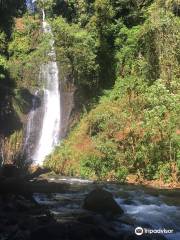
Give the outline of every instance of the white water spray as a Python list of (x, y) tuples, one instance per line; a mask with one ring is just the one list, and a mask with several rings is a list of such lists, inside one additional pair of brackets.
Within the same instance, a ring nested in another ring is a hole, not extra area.
[[(42, 105), (43, 103), (43, 110), (44, 114), (42, 120), (42, 129), (40, 129), (40, 136), (31, 158), (33, 160), (33, 164), (38, 165), (42, 165), (44, 160), (46, 156), (52, 152), (54, 147), (57, 145), (60, 137), (60, 122), (61, 116), (60, 118), (61, 113), (60, 108), (60, 101), (59, 80), (58, 75), (59, 75), (54, 46), (54, 42), (53, 37), (50, 25), (45, 21), (45, 13), (43, 9), (43, 30), (45, 33), (49, 33), (52, 37), (50, 41), (51, 49), (50, 53), (48, 54), (52, 60), (45, 64), (41, 65), (40, 78), (42, 79), (44, 86), (44, 95)], [(30, 121), (32, 122), (32, 118), (30, 117)], [(30, 113), (34, 115), (34, 112)]]

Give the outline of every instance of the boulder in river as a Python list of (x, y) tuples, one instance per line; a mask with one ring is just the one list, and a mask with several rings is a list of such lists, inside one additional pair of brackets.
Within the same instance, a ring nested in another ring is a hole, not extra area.
[(88, 194), (84, 201), (83, 208), (97, 213), (104, 214), (121, 215), (125, 212), (123, 210), (117, 203), (114, 199), (112, 193), (109, 192), (103, 189), (101, 189), (99, 188), (92, 191)]

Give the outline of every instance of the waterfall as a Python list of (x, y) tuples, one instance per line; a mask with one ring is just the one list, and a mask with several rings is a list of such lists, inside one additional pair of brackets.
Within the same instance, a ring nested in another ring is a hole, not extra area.
[[(45, 13), (44, 9), (42, 9), (42, 13), (43, 23), (45, 23)], [(44, 30), (46, 31), (45, 28)]]
[[(54, 147), (57, 145), (60, 137), (60, 123), (61, 117), (60, 104), (59, 77), (59, 75), (54, 46), (54, 42), (53, 37), (50, 25), (46, 22), (45, 17), (45, 13), (42, 9), (43, 17), (43, 29), (44, 33), (49, 33), (52, 37), (50, 41), (51, 50), (48, 54), (51, 60), (41, 66), (40, 79), (42, 79), (44, 95), (43, 93), (43, 99), (41, 104), (43, 113), (39, 131), (40, 131), (39, 138), (38, 136), (37, 142), (31, 154), (31, 158), (33, 162), (33, 164), (38, 165), (42, 165), (44, 160), (46, 156), (52, 152)], [(36, 110), (32, 110), (30, 114), (29, 121), (27, 125), (28, 130), (28, 134), (30, 137), (30, 133), (35, 126), (33, 126), (33, 119), (36, 114)], [(26, 140), (28, 137), (26, 135)]]
[(26, 137), (24, 142), (23, 151), (22, 150), (23, 154), (26, 152), (26, 155), (29, 159), (30, 157), (31, 152), (30, 149), (30, 140), (32, 133), (33, 125), (35, 124), (34, 119), (34, 118), (36, 111), (36, 99), (38, 95), (38, 91), (39, 90), (35, 91), (34, 98), (32, 100), (32, 109), (28, 117), (27, 125), (26, 130)]

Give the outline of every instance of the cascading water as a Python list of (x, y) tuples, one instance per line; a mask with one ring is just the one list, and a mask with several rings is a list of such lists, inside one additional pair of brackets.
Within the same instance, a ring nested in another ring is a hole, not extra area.
[[(40, 79), (42, 79), (44, 87), (44, 94), (42, 104), (42, 110), (43, 114), (41, 127), (40, 134), (35, 147), (32, 154), (31, 159), (33, 160), (33, 164), (38, 165), (42, 165), (43, 162), (46, 156), (51, 153), (53, 149), (58, 142), (60, 137), (60, 119), (61, 121), (60, 102), (59, 80), (58, 75), (59, 75), (54, 46), (54, 42), (52, 33), (50, 25), (45, 21), (45, 13), (43, 10), (43, 29), (44, 33), (48, 33), (52, 37), (50, 41), (51, 50), (48, 54), (51, 60), (47, 63), (43, 64), (41, 67), (40, 75)], [(33, 119), (35, 115), (35, 110), (32, 110), (30, 114), (28, 126), (30, 128), (28, 132), (29, 136), (33, 126)], [(26, 140), (28, 137), (26, 135)]]
[(34, 120), (36, 105), (36, 98), (38, 94), (38, 91), (36, 91), (34, 95), (35, 95), (33, 99), (32, 100), (32, 109), (29, 115), (29, 116), (26, 129), (26, 137), (24, 142), (23, 153), (26, 152), (26, 155), (29, 157), (31, 153), (29, 145), (30, 140), (32, 133), (32, 129), (34, 124)]

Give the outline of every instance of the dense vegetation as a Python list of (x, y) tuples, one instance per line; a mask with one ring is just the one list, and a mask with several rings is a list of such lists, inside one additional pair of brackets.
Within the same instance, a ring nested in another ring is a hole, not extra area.
[(180, 165), (179, 138), (179, 85), (180, 35), (179, 30), (180, 22), (178, 1), (165, 1), (161, 0), (149, 1), (114, 1), (106, 0), (86, 1), (68, 1), (60, 6), (55, 2), (51, 10), (57, 17), (52, 19), (52, 25), (54, 31), (59, 61), (68, 66), (67, 72), (72, 76), (74, 81), (78, 86), (88, 90), (93, 98), (99, 96), (98, 101), (85, 111), (80, 121), (74, 128), (66, 139), (55, 150), (48, 158), (45, 165), (62, 174), (75, 175), (97, 179), (104, 179), (125, 181), (128, 177), (135, 175), (137, 180), (153, 180), (157, 179), (162, 181), (177, 182), (179, 178)]
[(31, 109), (33, 96), (31, 92), (34, 86), (41, 85), (37, 82), (40, 63), (44, 61), (45, 52), (49, 47), (47, 43), (48, 36), (46, 37), (42, 37), (41, 25), (38, 16), (34, 17), (30, 16), (26, 13), (25, 1), (8, 1), (0, 1), (0, 147), (1, 149), (0, 162), (12, 163), (13, 162), (19, 160), (23, 142), (23, 126), (26, 115)]
[(45, 56), (48, 49), (48, 36), (42, 35), (40, 20), (42, 7), (44, 8), (54, 34), (57, 58), (61, 71), (62, 80), (75, 84), (77, 91), (77, 98), (81, 106), (81, 117), (71, 130), (67, 137), (46, 160), (45, 166), (61, 174), (73, 175), (99, 179), (125, 181), (133, 175), (138, 180), (160, 180), (164, 182), (178, 182), (180, 174), (179, 127), (179, 82), (180, 73), (179, 69), (180, 55), (180, 7), (179, 0), (61, 0), (36, 1), (37, 14), (25, 11), (25, 1), (7, 1), (0, 1), (0, 120), (1, 148), (7, 161), (16, 159), (22, 145), (22, 126), (25, 116), (30, 111), (33, 89), (40, 86), (37, 75), (42, 62), (47, 61)]

